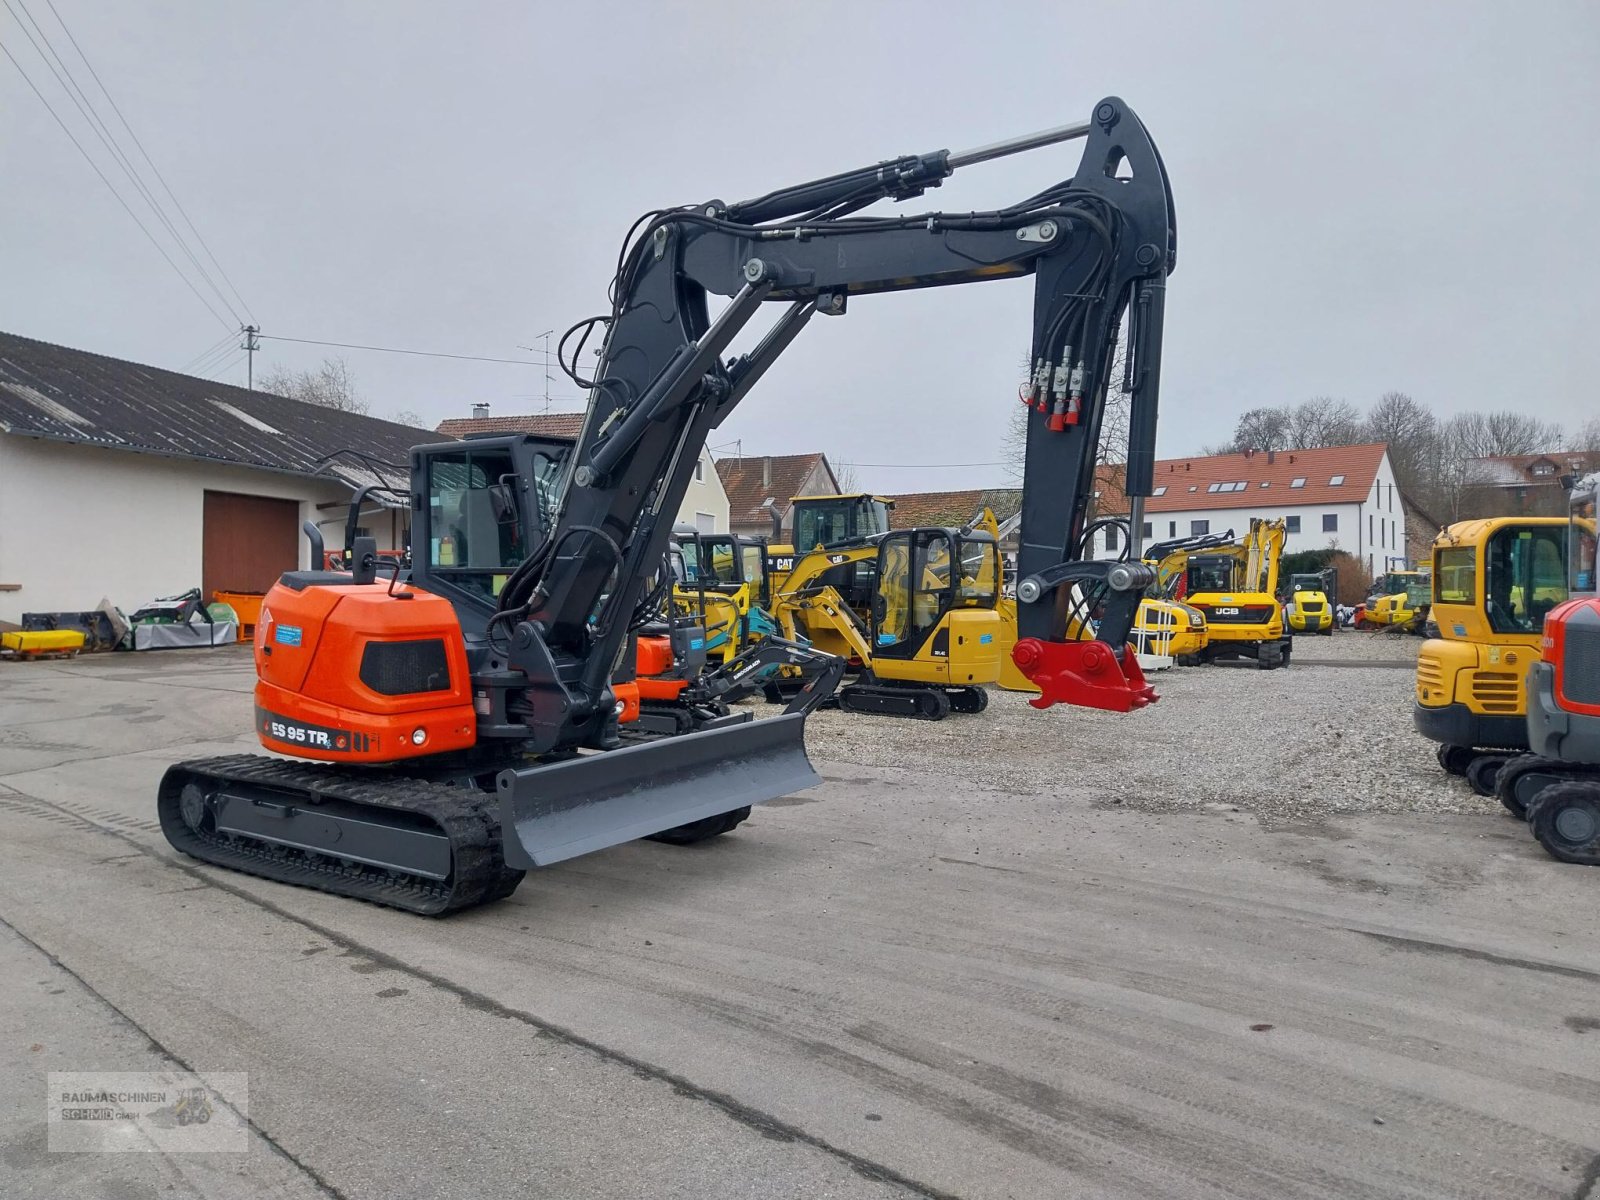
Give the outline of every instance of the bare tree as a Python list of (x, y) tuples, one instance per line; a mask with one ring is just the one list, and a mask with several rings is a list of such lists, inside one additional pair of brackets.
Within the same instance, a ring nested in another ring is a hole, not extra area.
[(364, 414), (369, 413), (370, 403), (356, 391), (352, 375), (345, 361), (339, 357), (328, 357), (317, 370), (292, 371), (277, 365), (261, 378), (259, 390), (338, 410)]
[(859, 477), (856, 465), (828, 456), (828, 460), (835, 480), (841, 494), (851, 494), (859, 491)]
[(1240, 416), (1235, 427), (1232, 449), (1237, 453), (1247, 450), (1268, 451), (1292, 448), (1290, 441), (1290, 414), (1286, 407), (1269, 407), (1251, 409)]
[(1289, 412), (1289, 449), (1310, 449), (1354, 444), (1363, 440), (1365, 435), (1362, 418), (1356, 406), (1347, 401), (1320, 395), (1299, 405)]
[(420, 415), (413, 410), (403, 409), (398, 411), (390, 418), (393, 422), (419, 429), (426, 428)]

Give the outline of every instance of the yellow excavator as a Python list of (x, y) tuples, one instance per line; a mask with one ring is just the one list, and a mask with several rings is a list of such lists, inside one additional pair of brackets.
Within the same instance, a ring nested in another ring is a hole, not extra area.
[(1205, 617), (1208, 642), (1201, 658), (1207, 662), (1234, 659), (1253, 659), (1263, 671), (1289, 665), (1292, 649), (1292, 636), (1285, 631), (1282, 612), (1276, 596), (1279, 566), (1285, 539), (1285, 521), (1251, 517), (1249, 530), (1243, 539), (1210, 549), (1185, 551), (1182, 576), (1172, 580), (1183, 589), (1176, 594)]
[(1291, 634), (1305, 633), (1331, 636), (1336, 623), (1337, 576), (1334, 568), (1326, 568), (1319, 572), (1304, 572), (1292, 574), (1286, 589), (1287, 599), (1286, 618)]
[(1419, 652), (1415, 683), (1414, 723), (1419, 733), (1438, 744), (1438, 763), (1448, 773), (1465, 777), (1479, 795), (1496, 795), (1496, 773), (1509, 758), (1527, 750), (1527, 671), (1540, 656), (1543, 617), (1567, 598), (1567, 518), (1505, 517), (1459, 522), (1444, 528), (1433, 543), (1431, 605), (1439, 636), (1425, 641)]
[[(773, 582), (772, 615), (783, 638), (807, 640), (813, 648), (845, 658), (855, 674), (836, 694), (840, 708), (850, 711), (938, 720), (953, 712), (983, 712), (989, 698), (983, 686), (999, 679), (1003, 637), (997, 605), (1000, 581), (997, 543), (989, 532), (973, 529), (921, 528), (883, 533), (855, 542), (798, 554), (787, 572)], [(871, 578), (869, 609), (865, 619), (830, 579)]]
[(1375, 581), (1366, 601), (1361, 608), (1356, 622), (1359, 627), (1377, 629), (1404, 626), (1419, 634), (1429, 614), (1432, 597), (1432, 580), (1429, 572), (1421, 570), (1390, 571)]

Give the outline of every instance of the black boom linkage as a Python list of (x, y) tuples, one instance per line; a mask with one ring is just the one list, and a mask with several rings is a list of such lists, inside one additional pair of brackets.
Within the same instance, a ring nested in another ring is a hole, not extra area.
[[(1112, 665), (1116, 690), (1137, 692), (1144, 684), (1122, 645), (1144, 586), (1138, 565), (1106, 583), (1110, 564), (1081, 561), (1080, 536), (1094, 485), (1094, 462), (1113, 356), (1127, 315), (1126, 385), (1132, 403), (1126, 492), (1149, 495), (1153, 465), (1165, 280), (1175, 263), (1176, 233), (1170, 190), (1158, 152), (1138, 118), (1118, 98), (1099, 102), (1090, 121), (970, 151), (912, 156), (790, 187), (741, 203), (712, 202), (646, 214), (622, 253), (596, 372), (586, 422), (571, 460), (556, 523), (545, 548), (516, 571), (501, 593), (499, 619), (513, 626), (510, 662), (527, 675), (536, 749), (580, 743), (586, 725), (612, 704), (608, 682), (646, 578), (660, 561), (704, 442), (815, 314), (842, 315), (849, 296), (1035, 275), (1031, 377), (1022, 398), (1030, 406), (1019, 556), (1019, 660), (1051, 700), (1100, 703), (1081, 692), (1082, 676)], [(915, 197), (960, 167), (1072, 139), (1086, 142), (1076, 174), (1011, 207), (987, 212), (861, 215), (874, 202)], [(1067, 660), (1071, 584), (1098, 583), (1109, 597), (1099, 618), (1102, 646), (1089, 663)], [(731, 343), (764, 303), (789, 306), (754, 349), (731, 356)], [(713, 319), (708, 294), (732, 298)]]

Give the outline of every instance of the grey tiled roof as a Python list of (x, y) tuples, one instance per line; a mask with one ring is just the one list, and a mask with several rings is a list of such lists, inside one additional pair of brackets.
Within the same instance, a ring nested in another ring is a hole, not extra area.
[[(338, 410), (0, 332), (0, 432), (200, 461), (237, 465), (297, 475), (339, 478), (356, 485), (374, 481), (374, 471), (393, 483), (405, 483), (411, 446), (439, 440), (435, 433), (368, 416)], [(353, 450), (398, 470), (363, 466), (359, 459), (341, 456), (322, 466), (319, 461), (339, 450)]]

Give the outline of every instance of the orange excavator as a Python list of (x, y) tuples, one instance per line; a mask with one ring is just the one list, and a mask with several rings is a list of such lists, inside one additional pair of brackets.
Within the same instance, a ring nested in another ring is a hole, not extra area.
[[(527, 870), (643, 837), (692, 843), (730, 831), (757, 805), (816, 783), (803, 743), (805, 718), (837, 686), (843, 663), (819, 655), (814, 676), (780, 715), (620, 746), (616, 677), (704, 444), (814, 316), (836, 317), (871, 294), (1033, 276), (1035, 292), (1018, 583), (1017, 666), (1040, 690), (1037, 707), (1063, 702), (1129, 712), (1155, 699), (1126, 642), (1152, 570), (1140, 564), (1082, 560), (1080, 548), (1115, 351), (1127, 347), (1121, 385), (1131, 397), (1126, 492), (1151, 493), (1166, 279), (1176, 260), (1176, 226), (1167, 174), (1144, 125), (1120, 99), (1106, 98), (1084, 122), (967, 151), (907, 155), (731, 203), (718, 199), (648, 212), (629, 234), (610, 288), (611, 309), (570, 329), (559, 347), (563, 368), (591, 397), (576, 444), (519, 435), (417, 447), (410, 456), (411, 567), (380, 558), (371, 539), (356, 538), (349, 571), (289, 571), (265, 598), (255, 640), (255, 731), (275, 757), (231, 756), (176, 763), (163, 777), (156, 802), (164, 834), (180, 852), (226, 868), (430, 915), (452, 912), (509, 895)], [(969, 165), (1072, 140), (1084, 143), (1075, 173), (1015, 203), (991, 211), (911, 212), (874, 206), (918, 196)], [(768, 304), (782, 309), (763, 337), (741, 353), (737, 335)], [(1068, 610), (1091, 593), (1100, 616), (1093, 641)], [(582, 353), (594, 329), (605, 330), (597, 360)], [(314, 525), (312, 564), (324, 561)]]

